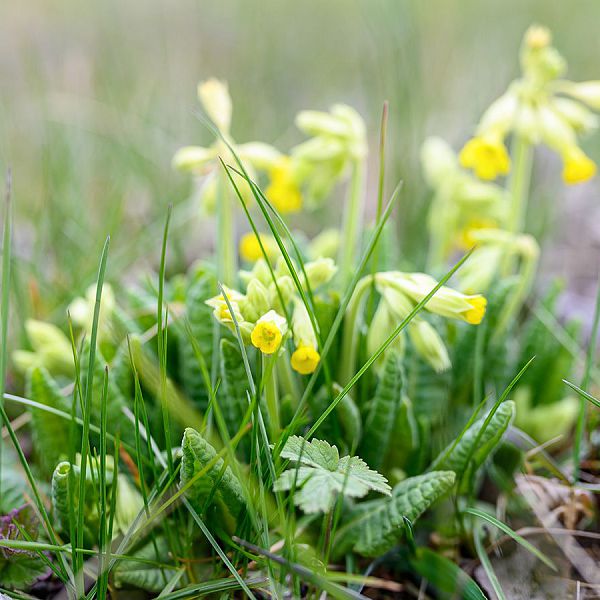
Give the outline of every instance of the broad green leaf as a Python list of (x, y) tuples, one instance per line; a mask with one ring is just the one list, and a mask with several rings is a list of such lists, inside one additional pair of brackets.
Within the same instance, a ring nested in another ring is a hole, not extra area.
[[(70, 424), (68, 420), (40, 409), (29, 408), (34, 447), (40, 464), (48, 475), (50, 474), (58, 462), (66, 457), (67, 449), (67, 443), (70, 433)], [(26, 396), (30, 399), (41, 404), (69, 413), (72, 411), (66, 398), (62, 396), (59, 387), (45, 368), (41, 367), (36, 367), (28, 371), (26, 385)]]
[(334, 553), (338, 557), (352, 550), (366, 556), (378, 556), (386, 552), (398, 544), (402, 538), (405, 526), (405, 517), (412, 523), (439, 498), (452, 488), (456, 475), (451, 471), (433, 471), (427, 474), (407, 479), (399, 483), (393, 490), (390, 498), (380, 499), (358, 504), (350, 513), (338, 529), (333, 544)]
[(159, 592), (163, 590), (167, 582), (175, 573), (175, 569), (162, 569), (147, 561), (156, 561), (164, 563), (169, 562), (169, 548), (164, 538), (160, 537), (155, 540), (156, 546), (152, 541), (148, 543), (132, 556), (143, 560), (143, 562), (128, 560), (120, 562), (114, 570), (114, 583), (117, 588), (128, 587), (140, 588), (149, 592)]
[(372, 490), (387, 494), (391, 493), (385, 477), (369, 468), (361, 458), (346, 456), (340, 459), (337, 448), (322, 440), (315, 439), (309, 442), (298, 436), (290, 436), (281, 453), (281, 457), (288, 459), (299, 465), (284, 472), (274, 484), (275, 491), (285, 491), (295, 488), (294, 503), (307, 513), (325, 512), (331, 509), (338, 494), (357, 498), (362, 497)]
[[(240, 350), (239, 345), (223, 338), (220, 343), (220, 366), (222, 381), (220, 389), (220, 399), (219, 406), (222, 412), (230, 437), (234, 436), (240, 428), (245, 414), (248, 408), (248, 395), (249, 385)], [(239, 440), (238, 449), (243, 457), (248, 458), (250, 447), (249, 439), (246, 437)]]
[[(204, 302), (216, 293), (216, 284), (214, 275), (208, 271), (200, 270), (194, 276), (187, 289), (185, 300), (185, 314), (190, 331), (197, 343), (199, 349), (207, 362), (210, 370), (210, 362), (213, 352), (213, 326), (212, 309)], [(197, 402), (201, 409), (205, 410), (208, 404), (209, 394), (202, 376), (201, 369), (193, 346), (185, 334), (180, 336), (179, 343), (180, 377), (182, 386), (188, 397)]]
[[(187, 491), (187, 496), (192, 504), (198, 511), (202, 511), (207, 500), (211, 499), (227, 508), (235, 520), (241, 515), (246, 505), (244, 500), (242, 486), (230, 467), (226, 467), (223, 459), (219, 458), (214, 464), (207, 469), (206, 473), (198, 477)], [(182, 457), (180, 477), (181, 486), (185, 486), (189, 482), (214, 459), (217, 453), (213, 447), (195, 429), (187, 428), (184, 432), (182, 443)]]
[(452, 470), (460, 476), (464, 476), (463, 480), (467, 485), (479, 467), (498, 444), (513, 418), (515, 405), (513, 401), (504, 401), (498, 408), (486, 428), (482, 430), (485, 421), (485, 417), (478, 420), (469, 427), (460, 440), (448, 446), (434, 462), (434, 468)]
[(428, 548), (420, 548), (416, 550), (416, 555), (409, 560), (411, 567), (424, 579), (435, 588), (440, 598), (449, 599), (461, 598), (465, 600), (486, 600), (485, 595), (475, 581), (456, 564), (451, 560), (439, 554)]
[(369, 406), (365, 421), (363, 438), (358, 452), (373, 469), (380, 469), (390, 446), (391, 437), (396, 425), (396, 420), (402, 400), (403, 374), (400, 357), (396, 352), (390, 352), (386, 358), (376, 390), (375, 395)]

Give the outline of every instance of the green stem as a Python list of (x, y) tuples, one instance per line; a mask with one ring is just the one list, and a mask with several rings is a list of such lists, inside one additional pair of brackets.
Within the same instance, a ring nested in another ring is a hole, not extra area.
[[(508, 230), (512, 233), (517, 234), (522, 233), (524, 229), (532, 170), (533, 148), (530, 143), (521, 136), (515, 135), (513, 145), (513, 159), (514, 167), (508, 183), (508, 189), (511, 201), (508, 223)], [(514, 267), (513, 260), (507, 255), (503, 263), (503, 275), (508, 275)]]
[(360, 323), (359, 316), (362, 309), (365, 294), (370, 288), (370, 284), (375, 278), (369, 275), (361, 279), (357, 284), (353, 294), (347, 306), (344, 320), (342, 338), (342, 352), (340, 364), (339, 382), (342, 386), (348, 383), (354, 374), (354, 370), (356, 362), (359, 331), (360, 331)]
[(365, 167), (364, 160), (357, 159), (353, 162), (352, 173), (348, 193), (348, 197), (345, 209), (345, 212), (340, 259), (340, 270), (343, 283), (347, 282), (352, 276), (354, 266), (357, 252), (361, 229), (361, 221), (363, 216), (364, 202), (364, 195)]
[[(591, 371), (593, 367), (596, 348), (598, 331), (600, 323), (600, 284), (599, 282), (597, 291), (593, 323), (589, 341), (583, 377), (580, 388), (586, 391), (589, 385), (591, 376)], [(581, 457), (581, 450), (586, 428), (586, 416), (587, 402), (585, 398), (581, 396), (577, 423), (574, 442), (574, 452), (573, 483), (576, 484), (579, 480)]]
[(291, 396), (293, 408), (296, 409), (299, 402), (300, 395), (297, 383), (292, 372), (288, 354), (287, 353), (277, 357), (277, 373), (281, 386), (285, 393)]
[[(519, 275), (519, 281), (514, 291), (505, 303), (500, 314), (494, 334), (494, 339), (506, 331), (521, 308), (533, 284), (537, 268), (539, 254), (538, 249), (532, 246), (527, 252), (522, 254), (522, 259), (521, 271)], [(513, 257), (508, 249), (505, 258), (512, 261)]]
[(281, 428), (280, 425), (279, 404), (276, 373), (273, 362), (277, 360), (277, 357), (267, 357), (262, 354), (262, 373), (265, 378), (264, 385), (266, 405), (269, 417), (271, 439), (275, 440), (279, 436)]
[(223, 171), (219, 169), (217, 177), (217, 217), (218, 221), (217, 244), (217, 257), (219, 277), (220, 281), (228, 286), (234, 286), (237, 268), (236, 263), (236, 251), (233, 207), (232, 198), (227, 185)]

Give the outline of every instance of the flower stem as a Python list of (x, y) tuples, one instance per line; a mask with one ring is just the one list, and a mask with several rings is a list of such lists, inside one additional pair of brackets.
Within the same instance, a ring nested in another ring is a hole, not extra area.
[(342, 241), (340, 259), (340, 270), (343, 283), (347, 282), (352, 276), (361, 230), (361, 221), (363, 216), (364, 202), (365, 165), (363, 159), (355, 159), (352, 168), (352, 173), (348, 191), (348, 197), (345, 209), (344, 224), (342, 234)]
[(222, 283), (229, 286), (233, 286), (235, 282), (236, 270), (236, 262), (234, 220), (232, 198), (225, 177), (223, 170), (219, 169), (217, 177), (217, 216), (218, 220), (217, 243), (217, 257), (219, 278)]
[(280, 426), (279, 403), (278, 397), (276, 372), (274, 368), (276, 359), (276, 356), (267, 358), (265, 355), (262, 355), (262, 376), (265, 378), (264, 383), (265, 397), (267, 410), (269, 417), (270, 430), (272, 440), (276, 440), (280, 433)]
[[(521, 136), (515, 135), (513, 143), (513, 156), (514, 168), (508, 183), (508, 190), (510, 194), (510, 209), (508, 223), (508, 230), (512, 233), (517, 234), (522, 233), (524, 229), (532, 170), (533, 148), (531, 144)], [(511, 273), (514, 267), (514, 260), (508, 256), (504, 258), (502, 271), (505, 276)]]
[(342, 345), (339, 378), (339, 383), (344, 386), (353, 376), (356, 363), (358, 340), (360, 325), (359, 315), (363, 304), (365, 294), (369, 289), (373, 276), (365, 276), (357, 284), (353, 294), (347, 306), (344, 321), (342, 337)]

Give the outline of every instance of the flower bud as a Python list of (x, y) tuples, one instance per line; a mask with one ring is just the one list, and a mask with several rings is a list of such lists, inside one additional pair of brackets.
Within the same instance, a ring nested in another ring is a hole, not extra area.
[(305, 306), (301, 300), (295, 299), (294, 308), (292, 316), (292, 324), (294, 343), (298, 346), (310, 346), (316, 348), (317, 346), (317, 341), (310, 317)]
[(408, 332), (411, 340), (416, 350), (431, 366), (438, 374), (449, 369), (451, 365), (447, 350), (441, 338), (435, 329), (427, 322), (421, 319), (414, 319), (409, 323)]
[[(368, 329), (367, 338), (367, 351), (370, 357), (380, 348), (390, 335), (400, 323), (397, 318), (392, 312), (385, 298), (382, 298), (376, 310)], [(395, 339), (390, 348), (392, 348), (400, 354), (404, 352), (404, 338), (401, 332)], [(377, 362), (377, 367), (381, 367), (385, 361), (385, 356), (381, 355)]]
[(215, 159), (215, 153), (213, 149), (196, 146), (181, 147), (175, 154), (172, 160), (172, 164), (175, 169), (201, 174), (206, 167)]
[(309, 245), (308, 252), (310, 258), (314, 260), (320, 258), (334, 258), (337, 256), (340, 244), (340, 233), (338, 229), (331, 228), (323, 231), (314, 238), (312, 240)]
[(229, 94), (227, 84), (214, 78), (201, 82), (198, 86), (198, 97), (204, 109), (210, 118), (218, 128), (218, 129), (227, 134), (231, 123), (232, 105), (231, 98)]
[[(259, 315), (264, 314), (270, 309), (269, 294), (267, 289), (259, 280), (255, 279), (250, 281), (247, 287), (246, 297), (254, 312), (255, 312)], [(250, 321), (255, 319), (249, 318)]]
[(306, 263), (304, 269), (311, 289), (315, 289), (329, 282), (334, 276), (337, 271), (337, 268), (332, 258), (319, 258), (319, 259)]
[(600, 80), (594, 80), (592, 81), (578, 82), (562, 81), (557, 86), (559, 91), (579, 100), (595, 110), (600, 110)]
[(19, 350), (13, 353), (13, 360), (17, 368), (23, 372), (33, 366), (39, 366), (47, 368), (52, 373), (70, 374), (73, 369), (73, 356), (71, 343), (65, 334), (55, 325), (38, 320), (28, 319), (25, 324), (25, 329), (34, 352)]
[(437, 137), (430, 137), (425, 140), (421, 149), (421, 162), (425, 177), (430, 186), (437, 187), (443, 182), (446, 177), (455, 173), (458, 167), (458, 162), (455, 153), (447, 142), (441, 138)]
[(558, 97), (551, 101), (551, 105), (554, 111), (563, 119), (578, 133), (586, 133), (598, 127), (598, 118), (588, 109), (580, 103), (567, 98)]

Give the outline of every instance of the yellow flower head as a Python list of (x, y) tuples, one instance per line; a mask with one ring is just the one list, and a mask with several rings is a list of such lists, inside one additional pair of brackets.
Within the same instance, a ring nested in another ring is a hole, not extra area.
[(278, 159), (276, 163), (270, 171), (270, 177), (271, 181), (265, 192), (268, 199), (277, 211), (283, 214), (297, 212), (302, 208), (303, 199), (293, 171), (291, 158), (283, 156)]
[(281, 344), (283, 337), (287, 331), (287, 324), (285, 318), (276, 313), (275, 311), (271, 310), (259, 319), (251, 333), (251, 343), (264, 354), (272, 354), (278, 350)]
[(568, 184), (575, 184), (583, 182), (593, 177), (596, 173), (597, 168), (595, 163), (581, 150), (577, 147), (573, 147), (564, 157), (564, 165), (562, 175), (564, 181)]
[(303, 375), (305, 375), (313, 373), (317, 367), (320, 360), (320, 354), (311, 346), (299, 346), (294, 352), (291, 357), (291, 365), (294, 370)]
[(252, 232), (248, 232), (241, 237), (239, 245), (239, 253), (241, 258), (246, 261), (253, 263), (259, 260), (263, 255), (259, 241), (259, 237), (265, 251), (268, 256), (273, 256), (277, 248), (275, 240), (272, 236), (268, 235), (262, 234), (258, 237)]
[(471, 308), (465, 312), (463, 316), (466, 322), (472, 324), (477, 325), (481, 323), (486, 311), (487, 302), (486, 298), (480, 295), (476, 295), (469, 298), (468, 301), (471, 306)]
[(486, 180), (494, 180), (500, 175), (506, 175), (510, 170), (510, 159), (505, 146), (501, 139), (495, 136), (476, 136), (469, 140), (460, 152), (459, 159), (461, 166), (472, 169), (479, 178)]
[(546, 27), (538, 25), (533, 25), (525, 32), (525, 44), (530, 48), (534, 50), (542, 49), (549, 46), (552, 41), (552, 36), (550, 31)]

